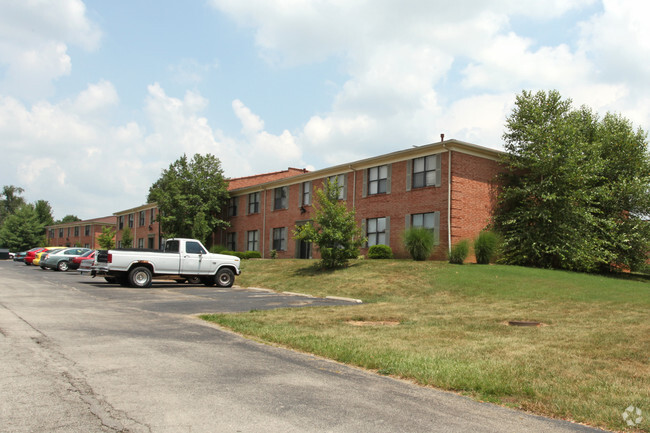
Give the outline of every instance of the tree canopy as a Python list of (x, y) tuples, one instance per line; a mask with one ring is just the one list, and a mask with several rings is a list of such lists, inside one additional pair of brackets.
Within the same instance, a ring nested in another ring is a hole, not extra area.
[(185, 154), (173, 163), (164, 171), (159, 179), (150, 187), (148, 201), (157, 203), (160, 212), (158, 217), (162, 233), (167, 237), (188, 237), (198, 239), (205, 242), (210, 234), (220, 227), (225, 227), (229, 224), (220, 217), (229, 197), (227, 188), (228, 182), (224, 177), (220, 162), (218, 158), (210, 154), (205, 155), (195, 154), (190, 161)]
[(584, 271), (616, 270), (625, 267), (635, 270), (645, 263), (649, 245), (650, 230), (647, 218), (650, 214), (650, 202), (647, 192), (650, 185), (650, 160), (646, 133), (640, 129), (634, 130), (630, 121), (619, 115), (608, 113), (602, 118), (585, 106), (574, 110), (571, 100), (564, 100), (557, 91), (531, 93), (524, 91), (516, 100), (515, 108), (507, 120), (504, 136), (506, 155), (503, 160), (506, 169), (500, 179), (501, 187), (494, 222), (495, 228), (504, 236), (503, 256), (506, 263)]
[(360, 227), (355, 223), (355, 211), (348, 211), (344, 203), (338, 201), (340, 185), (327, 179), (323, 189), (316, 190), (316, 202), (314, 206), (315, 213), (314, 222), (295, 227), (294, 238), (317, 244), (321, 255), (321, 267), (328, 269), (346, 266), (349, 260), (359, 256), (360, 248), (366, 240)]
[(6, 217), (0, 229), (0, 245), (4, 246), (14, 251), (24, 251), (44, 243), (43, 231), (44, 227), (39, 221), (39, 217), (32, 204), (23, 204), (12, 214)]
[(24, 199), (21, 195), (24, 191), (23, 188), (12, 185), (5, 185), (0, 196), (0, 225), (9, 216), (15, 213), (20, 207), (26, 203)]

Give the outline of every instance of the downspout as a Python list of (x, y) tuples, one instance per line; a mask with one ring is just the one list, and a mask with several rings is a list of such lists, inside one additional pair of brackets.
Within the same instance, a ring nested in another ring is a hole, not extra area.
[(265, 249), (266, 229), (265, 231), (266, 223), (266, 195), (267, 197), (266, 189), (263, 189), (263, 194), (264, 198), (263, 205), (263, 222), (261, 238), (261, 247), (262, 245), (261, 251), (262, 249), (261, 254), (262, 258), (265, 258)]
[(447, 190), (448, 195), (447, 200), (448, 204), (447, 209), (447, 218), (448, 240), (448, 251), (451, 252), (451, 236), (452, 238), (451, 229), (451, 187), (452, 183), (451, 172), (451, 165), (452, 159), (451, 150), (443, 143), (443, 148), (447, 149), (448, 155), (448, 192)]
[(356, 200), (356, 169), (354, 169), (350, 164), (349, 168), (353, 171), (353, 198), (352, 202), (353, 206), (353, 210), (356, 210), (355, 206)]

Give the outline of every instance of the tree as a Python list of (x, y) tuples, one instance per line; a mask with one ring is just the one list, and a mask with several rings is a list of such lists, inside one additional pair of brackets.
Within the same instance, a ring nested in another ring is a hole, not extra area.
[(113, 227), (109, 226), (103, 226), (102, 229), (102, 233), (98, 236), (97, 240), (99, 245), (101, 249), (113, 249), (115, 246), (115, 231)]
[(37, 200), (34, 205), (35, 206), (35, 210), (38, 216), (39, 222), (45, 226), (49, 226), (54, 224), (54, 220), (52, 214), (52, 209), (48, 201), (42, 200)]
[(5, 198), (0, 199), (0, 224), (10, 215), (14, 214), (21, 206), (25, 205), (25, 199), (19, 195), (25, 192), (23, 188), (10, 185), (3, 186), (2, 194), (0, 196)]
[(56, 221), (56, 224), (59, 224), (73, 222), (81, 221), (81, 219), (75, 215), (70, 214), (65, 216), (64, 215), (63, 219)]
[(43, 233), (44, 226), (40, 223), (36, 212), (33, 205), (29, 204), (23, 204), (12, 214), (6, 217), (0, 229), (0, 244), (14, 251), (23, 251), (39, 245), (44, 242)]
[(184, 237), (195, 238), (205, 242), (209, 235), (221, 227), (227, 227), (228, 223), (221, 218), (222, 210), (227, 204), (229, 196), (227, 188), (227, 181), (224, 177), (219, 159), (210, 154), (205, 155), (195, 154), (190, 162), (185, 154), (173, 163), (164, 171), (159, 179), (150, 187), (148, 201), (157, 203), (159, 210), (159, 217), (161, 232), (167, 237)]
[(532, 93), (524, 91), (516, 100), (515, 108), (507, 120), (504, 136), (506, 155), (503, 160), (506, 170), (500, 178), (501, 185), (494, 222), (495, 229), (503, 236), (503, 260), (512, 264), (583, 271), (614, 270), (623, 265), (635, 270), (644, 262), (649, 244), (650, 230), (643, 218), (650, 214), (650, 203), (647, 193), (650, 182), (650, 160), (647, 149), (646, 134), (640, 129), (634, 131), (629, 121), (617, 115), (608, 114), (602, 119), (586, 107), (573, 110), (570, 100), (563, 100), (557, 91)]
[(122, 240), (121, 238), (123, 248), (131, 248), (133, 245), (133, 237), (131, 229), (127, 226), (125, 226), (122, 232)]
[(321, 267), (328, 269), (346, 266), (349, 260), (359, 256), (360, 248), (366, 241), (361, 228), (356, 224), (354, 210), (348, 211), (344, 203), (338, 201), (339, 188), (337, 181), (333, 183), (327, 180), (323, 189), (316, 190), (316, 202), (314, 206), (315, 213), (314, 222), (295, 227), (294, 236), (297, 239), (317, 244), (321, 255)]

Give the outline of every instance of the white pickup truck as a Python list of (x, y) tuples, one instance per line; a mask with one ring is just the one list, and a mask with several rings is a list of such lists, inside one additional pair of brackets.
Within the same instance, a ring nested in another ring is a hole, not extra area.
[(151, 286), (153, 278), (169, 279), (178, 281), (197, 280), (208, 286), (216, 284), (221, 287), (232, 287), (236, 275), (240, 275), (240, 259), (234, 256), (208, 253), (200, 241), (193, 239), (175, 238), (166, 240), (164, 251), (141, 250), (131, 249), (99, 250), (97, 254), (91, 272), (92, 277), (102, 276), (110, 283), (118, 283), (135, 287), (146, 288)]

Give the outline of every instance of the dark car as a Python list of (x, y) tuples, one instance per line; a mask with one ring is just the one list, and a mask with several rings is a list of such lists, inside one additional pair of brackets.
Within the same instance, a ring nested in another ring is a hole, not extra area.
[(27, 252), (20, 252), (15, 254), (13, 260), (17, 262), (23, 262)]

